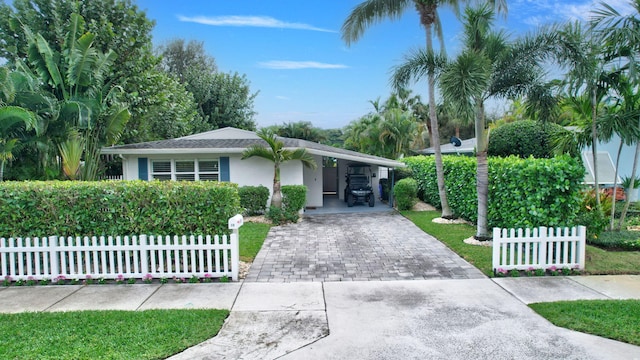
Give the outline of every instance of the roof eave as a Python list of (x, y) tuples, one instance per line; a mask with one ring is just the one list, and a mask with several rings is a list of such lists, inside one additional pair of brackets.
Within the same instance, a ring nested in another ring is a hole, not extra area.
[(242, 153), (245, 148), (173, 148), (151, 149), (129, 149), (107, 148), (103, 148), (100, 154), (131, 155), (148, 155), (181, 154), (202, 154), (223, 153), (227, 154), (232, 153)]

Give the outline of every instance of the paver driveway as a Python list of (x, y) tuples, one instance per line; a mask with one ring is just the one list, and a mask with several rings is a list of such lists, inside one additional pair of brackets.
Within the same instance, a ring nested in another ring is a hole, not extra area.
[(274, 227), (270, 231), (262, 248), (255, 259), (245, 281), (270, 282), (321, 281), (407, 280), (412, 279), (463, 279), (484, 278), (483, 274), (430, 235), (425, 233), (401, 215), (393, 212), (381, 212), (362, 214), (338, 214), (306, 216), (301, 223)]

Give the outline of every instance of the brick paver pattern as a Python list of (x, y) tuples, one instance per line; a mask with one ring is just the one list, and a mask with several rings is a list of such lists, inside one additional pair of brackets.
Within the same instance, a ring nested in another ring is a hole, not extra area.
[(381, 213), (320, 215), (306, 216), (301, 223), (272, 227), (261, 250), (256, 257), (245, 280), (257, 282), (336, 281), (402, 280), (423, 279), (463, 279), (484, 278), (483, 274), (436, 239), (421, 230), (410, 221), (399, 214), (392, 212)]

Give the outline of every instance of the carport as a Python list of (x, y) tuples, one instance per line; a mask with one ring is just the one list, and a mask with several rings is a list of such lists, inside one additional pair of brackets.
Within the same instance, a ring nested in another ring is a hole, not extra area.
[[(389, 182), (393, 184), (393, 169), (407, 166), (403, 163), (398, 161), (338, 148), (309, 141), (299, 140), (299, 146), (304, 148), (315, 157), (317, 165), (322, 164), (321, 175), (316, 171), (304, 168), (304, 184), (308, 189), (307, 199), (309, 204), (322, 204), (322, 206), (307, 206), (307, 211), (334, 212), (343, 212), (341, 208), (348, 208), (343, 198), (346, 185), (346, 177), (348, 165), (356, 163), (369, 165), (373, 176), (371, 180), (372, 186), (378, 200), (380, 196), (378, 188), (381, 179), (387, 178)], [(356, 205), (348, 212), (364, 212), (368, 206)], [(377, 201), (375, 208), (367, 209), (373, 211), (390, 207)]]

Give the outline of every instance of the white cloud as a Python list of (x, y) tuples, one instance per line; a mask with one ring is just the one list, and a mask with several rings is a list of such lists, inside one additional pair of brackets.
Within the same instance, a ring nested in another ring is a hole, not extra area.
[(286, 101), (290, 100), (290, 98), (285, 96), (277, 95), (279, 96), (275, 96), (276, 99), (281, 100), (288, 100)]
[(288, 61), (272, 60), (274, 61), (260, 62), (259, 66), (264, 68), (285, 70), (308, 69), (338, 69), (347, 68), (348, 66), (341, 64), (331, 64), (312, 61)]
[(248, 27), (278, 28), (285, 29), (289, 29), (306, 30), (326, 32), (337, 32), (335, 31), (316, 27), (308, 24), (300, 23), (294, 23), (286, 22), (267, 16), (217, 16), (213, 17), (201, 16), (196, 16), (190, 17), (178, 15), (178, 20), (185, 22), (190, 22), (213, 26), (225, 26)]
[[(536, 26), (556, 21), (573, 21), (577, 20), (584, 21), (588, 21), (593, 15), (594, 10), (602, 8), (601, 0), (579, 0), (575, 1), (559, 0), (516, 0), (510, 8), (508, 13), (522, 17), (522, 21), (526, 24)], [(615, 9), (623, 15), (631, 14), (634, 10), (628, 0), (608, 0), (607, 4)]]

